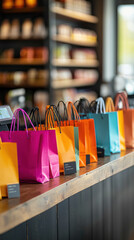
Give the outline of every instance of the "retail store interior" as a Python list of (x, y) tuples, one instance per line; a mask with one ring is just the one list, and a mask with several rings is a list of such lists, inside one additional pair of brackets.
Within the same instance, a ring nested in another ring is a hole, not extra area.
[(97, 240), (134, 240), (134, 129), (134, 0), (0, 0), (0, 240)]
[(133, 69), (134, 33), (133, 29), (134, 21), (134, 1), (116, 0), (55, 0), (2, 0), (0, 3), (0, 105), (10, 105), (13, 111), (20, 106), (28, 111), (34, 106), (38, 106), (43, 115), (46, 105), (51, 104), (56, 104), (60, 100), (76, 102), (79, 98), (84, 97), (91, 101), (100, 96), (104, 97), (109, 96), (113, 97), (117, 91), (126, 90), (129, 96), (130, 106), (133, 102), (134, 86), (134, 67)]

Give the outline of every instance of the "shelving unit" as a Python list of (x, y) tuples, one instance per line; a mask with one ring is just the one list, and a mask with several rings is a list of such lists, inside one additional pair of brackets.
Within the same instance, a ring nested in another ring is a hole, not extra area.
[(53, 81), (52, 86), (54, 89), (64, 89), (69, 88), (80, 87), (84, 87), (95, 84), (93, 83), (87, 82), (83, 82), (83, 79), (78, 79), (80, 80), (76, 79), (69, 79), (65, 80), (61, 80)]
[(8, 40), (13, 41), (43, 41), (46, 39), (42, 38), (37, 38), (31, 37), (33, 38), (26, 38), (20, 37), (18, 38), (0, 38), (0, 41), (10, 41)]
[(1, 59), (3, 60), (0, 60), (0, 65), (24, 65), (22, 66), (27, 65), (36, 65), (34, 66), (40, 65), (38, 66), (46, 64), (42, 59), (26, 60), (28, 59), (13, 59), (9, 60), (5, 59)]
[(58, 15), (60, 15), (64, 17), (70, 18), (75, 20), (82, 21), (90, 23), (96, 23), (98, 22), (98, 18), (95, 16), (89, 15), (82, 13), (78, 12), (80, 13), (67, 9), (66, 9), (59, 7), (53, 7), (52, 10), (52, 12)]
[(28, 7), (20, 8), (16, 9), (18, 8), (8, 9), (2, 9), (0, 10), (0, 14), (5, 14), (20, 13), (43, 13), (44, 11), (44, 6), (40, 7), (32, 8)]
[[(89, 40), (81, 40), (82, 38), (65, 35), (62, 34), (56, 30), (56, 31), (50, 33), (51, 35), (50, 60), (52, 64), (51, 67), (51, 71), (56, 69), (57, 73), (61, 70), (69, 70), (72, 74), (72, 78), (64, 79), (60, 80), (51, 78), (51, 89), (53, 89), (52, 94), (54, 100), (51, 102), (55, 102), (56, 97), (55, 96), (57, 90), (59, 94), (60, 93), (65, 90), (74, 89), (79, 92), (81, 90), (90, 91), (94, 91), (99, 97), (100, 90), (100, 86), (102, 78), (102, 23), (103, 21), (102, 16), (103, 4), (103, 0), (99, 1), (101, 2), (99, 4), (97, 0), (92, 1), (88, 1), (91, 3), (91, 15), (87, 14), (75, 11), (75, 10), (66, 9), (64, 3), (61, 4), (61, 6), (56, 6), (53, 0), (51, 2), (51, 16), (50, 23), (51, 25), (55, 24), (57, 27), (61, 24), (71, 26), (72, 29), (77, 28), (85, 29), (90, 31), (94, 31), (96, 33), (97, 37), (96, 41)], [(86, 49), (96, 51), (96, 56), (98, 57), (84, 60), (80, 60), (80, 58), (75, 59), (71, 58), (73, 57), (64, 59), (65, 58), (57, 58), (53, 57), (52, 48), (62, 46), (60, 45), (69, 46), (70, 51), (78, 49), (86, 51)], [(98, 74), (98, 80), (93, 80), (89, 81), (82, 79), (77, 79), (74, 74), (75, 70), (95, 70)], [(65, 95), (65, 93), (62, 94)]]
[(58, 42), (65, 43), (73, 45), (76, 45), (86, 47), (96, 47), (97, 45), (97, 43), (93, 43), (86, 41), (78, 40), (80, 39), (74, 40), (63, 36), (57, 35), (55, 36), (54, 37), (53, 35), (52, 40)]
[(94, 67), (98, 67), (98, 63), (99, 65), (98, 61), (93, 59), (89, 60), (80, 60), (82, 61), (78, 60), (69, 59), (63, 60), (65, 59), (61, 60), (63, 59), (53, 59), (52, 64), (54, 65), (52, 66), (61, 67), (89, 67), (87, 68)]
[[(18, 79), (18, 83), (14, 80), (12, 76), (12, 81), (9, 79), (11, 74), (17, 72), (22, 72), (27, 73), (31, 69), (35, 69), (35, 71), (45, 70), (49, 73), (49, 66), (48, 61), (44, 61), (43, 59), (37, 58), (31, 59), (18, 58), (18, 52), (23, 48), (31, 47), (35, 48), (42, 47), (47, 47), (49, 53), (49, 47), (48, 36), (41, 37), (37, 36), (37, 37), (32, 36), (27, 38), (20, 35), (19, 37), (12, 37), (4, 38), (0, 36), (0, 50), (5, 49), (3, 50), (10, 49), (14, 49), (15, 53), (17, 50), (17, 58), (16, 56), (12, 59), (0, 58), (0, 73), (4, 73), (9, 74), (8, 80), (4, 81), (0, 79), (0, 103), (4, 104), (7, 97), (8, 90), (20, 89), (25, 89), (25, 96), (26, 100), (25, 107), (31, 107), (35, 104), (34, 101), (34, 94), (39, 91), (49, 92), (49, 79), (41, 79), (36, 78), (36, 81), (28, 78), (23, 81)], [(37, 7), (29, 8), (31, 7), (18, 8), (6, 9), (2, 9), (2, 0), (0, 3), (0, 28), (2, 23), (4, 19), (9, 19), (10, 23), (15, 19), (19, 20), (20, 24), (20, 30), (22, 33), (22, 24), (26, 19), (30, 19), (33, 25), (35, 19), (42, 18), (48, 31), (49, 23), (49, 16), (48, 14), (49, 4), (48, 0), (47, 1), (41, 0), (37, 0), (38, 3)], [(29, 99), (31, 99), (32, 102), (29, 102)], [(28, 98), (28, 103), (27, 101)], [(49, 78), (49, 74), (48, 77)]]
[(39, 81), (37, 82), (39, 83), (33, 83), (35, 84), (31, 83), (32, 84), (29, 83), (25, 84), (27, 83), (23, 84), (8, 84), (8, 82), (5, 86), (5, 84), (0, 84), (0, 88), (11, 89), (23, 88), (28, 89), (32, 89), (43, 88), (47, 90), (48, 90), (47, 86), (47, 84), (45, 88), (45, 84)]
[[(0, 58), (0, 72), (7, 72), (22, 71), (27, 72), (28, 70), (33, 68), (38, 70), (43, 69), (48, 71), (48, 79), (41, 81), (36, 77), (36, 82), (30, 83), (28, 79), (23, 83), (16, 84), (14, 83), (0, 83), (0, 102), (5, 104), (5, 97), (9, 89), (25, 88), (27, 97), (30, 93), (32, 97), (32, 104), (34, 104), (33, 97), (34, 93), (39, 90), (46, 91), (49, 95), (49, 103), (56, 103), (56, 99), (55, 95), (57, 90), (63, 91), (66, 89), (85, 89), (86, 91), (92, 89), (99, 95), (100, 87), (102, 76), (102, 24), (103, 20), (102, 18), (103, 0), (99, 2), (96, 0), (88, 0), (91, 4), (91, 15), (66, 9), (65, 6), (59, 7), (54, 4), (56, 0), (38, 0), (39, 4), (36, 8), (29, 8), (27, 7), (19, 9), (12, 8), (8, 10), (2, 9), (2, 5), (0, 2), (0, 27), (3, 19), (7, 19), (11, 20), (16, 19), (20, 19), (21, 25), (24, 19), (30, 18), (33, 22), (35, 18), (43, 17), (47, 30), (47, 37), (35, 37), (25, 38), (20, 36), (17, 38), (0, 38), (0, 49), (12, 48), (16, 49), (20, 49), (24, 47), (40, 47), (47, 46), (49, 58), (47, 62), (40, 59), (29, 60), (23, 59), (19, 59), (18, 56), (10, 60)], [(61, 45), (69, 46), (71, 50), (80, 49), (88, 49), (96, 52), (97, 57), (85, 60), (73, 59), (71, 55), (69, 59), (61, 59), (55, 58), (53, 54), (54, 48)], [(70, 26), (73, 28), (78, 28), (90, 30), (95, 32), (97, 36), (96, 42), (88, 39), (86, 39), (69, 37), (54, 31), (54, 28), (60, 24), (65, 24)], [(77, 79), (73, 73), (76, 70), (94, 70), (99, 74), (98, 81), (85, 81), (82, 79)], [(54, 69), (59, 70), (70, 70), (73, 75), (66, 80), (53, 81), (52, 74)]]

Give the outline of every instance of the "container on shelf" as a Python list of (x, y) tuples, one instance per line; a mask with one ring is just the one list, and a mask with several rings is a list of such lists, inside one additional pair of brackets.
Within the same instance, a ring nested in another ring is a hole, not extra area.
[(5, 9), (9, 9), (13, 8), (14, 4), (13, 0), (2, 0), (2, 8)]

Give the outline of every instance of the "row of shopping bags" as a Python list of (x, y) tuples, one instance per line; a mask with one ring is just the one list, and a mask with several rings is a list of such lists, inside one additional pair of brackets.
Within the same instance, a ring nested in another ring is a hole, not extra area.
[[(126, 149), (126, 147), (134, 147), (133, 126), (133, 109), (129, 109), (128, 101), (126, 95), (123, 93), (117, 93), (115, 100), (115, 106), (111, 98), (106, 99), (106, 111), (104, 100), (100, 98), (90, 104), (86, 99), (81, 99), (75, 103), (69, 102), (66, 104), (62, 101), (59, 102), (57, 106), (52, 105), (48, 107), (45, 113), (45, 119), (43, 124), (41, 122), (38, 108), (32, 109), (30, 116), (22, 109), (17, 109), (14, 114), (9, 132), (4, 131), (0, 133), (0, 167), (2, 165), (0, 177), (0, 188), (3, 196), (7, 196), (7, 192), (6, 183), (18, 183), (19, 179), (23, 182), (36, 182), (43, 183), (49, 181), (49, 179), (57, 177), (61, 173), (66, 171), (67, 174), (78, 171), (80, 167), (85, 167), (87, 164), (98, 161), (97, 152), (105, 156), (108, 156), (112, 153), (116, 153)], [(19, 114), (21, 111), (25, 125), (25, 129), (20, 131), (19, 128)], [(119, 105), (122, 101), (122, 110), (119, 110)], [(16, 125), (17, 130), (14, 129)], [(35, 112), (37, 113), (35, 117)], [(31, 128), (29, 125), (30, 122)]]
[[(17, 109), (14, 114), (11, 125), (10, 131), (6, 131), (0, 132), (0, 140), (1, 138), (0, 147), (0, 188), (1, 196), (3, 197), (7, 196), (7, 184), (19, 183), (19, 179), (23, 182), (36, 182), (43, 183), (49, 181), (49, 179), (59, 176), (59, 159), (57, 149), (57, 144), (56, 139), (55, 130), (36, 131), (34, 126), (26, 112), (22, 109)], [(22, 112), (25, 124), (26, 130), (22, 131), (19, 131), (19, 114), (20, 110)], [(33, 128), (33, 131), (28, 131), (27, 127), (26, 116)], [(15, 123), (17, 120), (17, 131), (15, 131)], [(19, 169), (19, 174), (17, 173)]]
[[(19, 180), (23, 182), (36, 182), (43, 183), (49, 181), (49, 179), (57, 177), (60, 173), (65, 171), (65, 164), (67, 164), (66, 167), (67, 173), (71, 173), (69, 172), (73, 165), (74, 172), (78, 171), (80, 166), (85, 166), (91, 162), (97, 161), (97, 156), (95, 132), (94, 121), (92, 120), (80, 120), (80, 117), (75, 109), (77, 116), (78, 119), (74, 120), (70, 119), (61, 122), (60, 116), (57, 112), (53, 106), (50, 106), (46, 112), (45, 122), (46, 123), (35, 127), (32, 122), (27, 113), (22, 109), (17, 109), (14, 113), (11, 125), (10, 131), (6, 131), (0, 132), (1, 143), (0, 154), (0, 166), (3, 166), (0, 169), (1, 174), (0, 175), (0, 188), (2, 196), (7, 196), (7, 184), (19, 183)], [(24, 119), (25, 126), (25, 130), (19, 130), (19, 112), (21, 112)], [(26, 117), (30, 123), (32, 127), (28, 129), (27, 124)], [(17, 130), (15, 130), (15, 127), (17, 121)], [(53, 119), (56, 115), (56, 121)], [(67, 103), (69, 104), (74, 105), (71, 103)], [(19, 170), (19, 176), (18, 173), (18, 168)]]
[(95, 101), (90, 104), (91, 103), (88, 103), (87, 99), (81, 99), (75, 103), (75, 105), (82, 119), (91, 118), (93, 118), (95, 123), (96, 139), (97, 143), (97, 147), (104, 150), (104, 155), (109, 157), (110, 153), (113, 153), (119, 152), (122, 150), (126, 150), (126, 148), (134, 148), (134, 119), (133, 121), (134, 110), (133, 108), (129, 108), (129, 105), (127, 95), (125, 92), (121, 92), (116, 94), (115, 99), (115, 104), (112, 98), (108, 97), (106, 100), (106, 107), (103, 99), (99, 98)]

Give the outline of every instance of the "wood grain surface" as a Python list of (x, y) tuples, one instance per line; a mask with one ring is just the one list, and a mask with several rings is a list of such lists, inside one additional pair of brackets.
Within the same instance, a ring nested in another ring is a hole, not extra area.
[(1, 234), (34, 217), (41, 213), (42, 213), (68, 198), (79, 192), (92, 186), (134, 165), (134, 150), (127, 150), (126, 152), (122, 152), (119, 154), (114, 154), (109, 157), (101, 158), (99, 159), (98, 163), (93, 163), (89, 165), (85, 168), (81, 168), (78, 173), (67, 176), (63, 175), (57, 178), (51, 179), (48, 183), (40, 184), (21, 184), (20, 188), (21, 194), (20, 198), (16, 199), (4, 199), (0, 201), (0, 234)]

